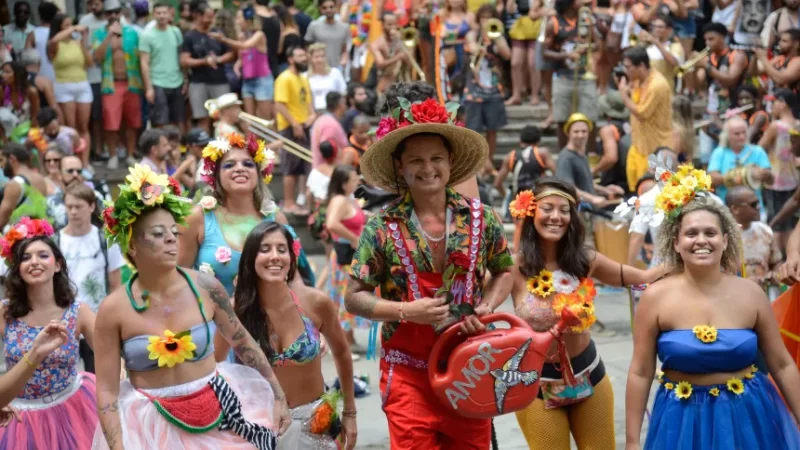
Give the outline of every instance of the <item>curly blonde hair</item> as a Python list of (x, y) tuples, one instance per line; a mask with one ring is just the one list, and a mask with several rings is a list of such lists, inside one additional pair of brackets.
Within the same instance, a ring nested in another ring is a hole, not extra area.
[(739, 226), (729, 211), (726, 207), (710, 197), (705, 196), (696, 198), (683, 207), (679, 215), (673, 220), (665, 220), (661, 226), (657, 246), (657, 253), (659, 257), (667, 266), (676, 268), (683, 269), (683, 260), (673, 246), (679, 236), (682, 220), (688, 213), (699, 211), (707, 211), (717, 216), (721, 225), (722, 233), (728, 237), (728, 244), (722, 255), (721, 265), (726, 272), (737, 273), (742, 251), (742, 241)]

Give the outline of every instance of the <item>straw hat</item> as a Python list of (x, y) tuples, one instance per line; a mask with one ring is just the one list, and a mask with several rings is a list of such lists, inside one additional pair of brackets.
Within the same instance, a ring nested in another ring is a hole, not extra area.
[(628, 120), (629, 116), (629, 112), (626, 107), (618, 91), (609, 91), (606, 95), (601, 95), (598, 99), (598, 107), (602, 115), (607, 116), (613, 119), (622, 120)]
[(587, 124), (590, 132), (593, 130), (593, 124), (592, 120), (588, 118), (585, 114), (578, 112), (579, 113), (574, 113), (570, 115), (567, 121), (563, 126), (563, 130), (565, 134), (569, 134), (570, 129), (573, 124), (579, 122), (583, 122)]
[(473, 176), (484, 164), (488, 155), (488, 144), (482, 135), (455, 123), (457, 104), (442, 105), (433, 99), (411, 104), (406, 99), (400, 98), (401, 109), (395, 112), (395, 117), (385, 117), (381, 119), (376, 134), (378, 139), (361, 158), (361, 170), (367, 182), (388, 191), (407, 190), (407, 183), (396, 171), (392, 154), (403, 140), (416, 134), (429, 133), (440, 135), (449, 142), (452, 154), (452, 166), (448, 185), (455, 185)]

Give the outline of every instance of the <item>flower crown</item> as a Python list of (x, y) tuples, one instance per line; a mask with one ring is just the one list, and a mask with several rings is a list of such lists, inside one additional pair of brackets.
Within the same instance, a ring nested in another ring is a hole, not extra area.
[(685, 164), (680, 166), (677, 172), (670, 171), (665, 167), (669, 162), (664, 160), (661, 154), (658, 158), (652, 154), (649, 158), (649, 165), (655, 172), (655, 179), (661, 190), (656, 197), (654, 206), (640, 206), (638, 198), (633, 197), (618, 206), (614, 212), (622, 216), (627, 215), (631, 210), (636, 210), (633, 222), (644, 223), (652, 227), (658, 227), (665, 219), (671, 221), (678, 217), (683, 207), (696, 198), (708, 196), (712, 189), (712, 179), (704, 170), (694, 168), (692, 164)]
[(531, 190), (521, 191), (509, 205), (509, 211), (512, 217), (518, 219), (523, 219), (527, 217), (534, 217), (537, 206), (537, 201), (549, 196), (559, 196), (567, 200), (574, 205), (576, 203), (574, 198), (569, 194), (557, 189), (546, 189), (535, 196)]
[(160, 207), (170, 212), (179, 224), (184, 224), (184, 218), (190, 214), (193, 202), (181, 195), (180, 185), (172, 178), (162, 174), (156, 174), (149, 166), (136, 164), (129, 172), (126, 178), (126, 184), (120, 185), (120, 193), (116, 200), (108, 203), (103, 213), (104, 228), (107, 239), (112, 243), (118, 244), (123, 255), (127, 253), (132, 231), (132, 225), (144, 211), (154, 207)]
[(216, 188), (216, 180), (214, 174), (217, 169), (217, 165), (224, 155), (233, 148), (246, 149), (259, 167), (264, 183), (269, 184), (272, 179), (272, 173), (274, 168), (275, 154), (272, 150), (266, 148), (266, 142), (258, 139), (251, 133), (246, 141), (243, 135), (236, 133), (231, 133), (225, 138), (217, 139), (210, 142), (202, 151), (203, 167), (202, 180), (212, 188)]
[(32, 219), (28, 217), (23, 217), (14, 225), (10, 229), (0, 240), (0, 256), (8, 262), (12, 260), (12, 251), (15, 244), (22, 240), (29, 239), (39, 236), (51, 237), (54, 233), (54, 230), (51, 224), (45, 220), (41, 219)]
[(410, 125), (427, 123), (444, 124), (454, 125), (464, 127), (463, 123), (455, 119), (460, 105), (454, 102), (449, 102), (444, 105), (432, 98), (426, 99), (425, 101), (412, 103), (404, 97), (398, 97), (398, 102), (400, 106), (394, 109), (391, 116), (387, 116), (382, 118), (379, 123), (375, 134), (378, 139), (393, 131)]

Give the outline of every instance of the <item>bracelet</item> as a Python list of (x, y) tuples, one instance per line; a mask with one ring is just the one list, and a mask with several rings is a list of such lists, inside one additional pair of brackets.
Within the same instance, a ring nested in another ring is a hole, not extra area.
[(622, 287), (626, 286), (624, 282), (623, 271), (623, 266), (620, 262), (620, 284)]
[(38, 366), (38, 364), (36, 364), (29, 359), (27, 354), (23, 354), (23, 359), (28, 366), (32, 369), (36, 369)]
[(401, 302), (400, 305), (399, 312), (400, 318), (400, 322), (405, 321), (404, 313), (403, 310), (405, 302)]
[(357, 414), (357, 410), (355, 409), (344, 409), (341, 414), (344, 417), (348, 417), (355, 418)]

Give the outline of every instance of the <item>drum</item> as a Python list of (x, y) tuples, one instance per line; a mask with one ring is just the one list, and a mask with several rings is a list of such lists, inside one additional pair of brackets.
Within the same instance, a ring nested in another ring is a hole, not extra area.
[(598, 252), (621, 264), (627, 264), (628, 254), (628, 243), (629, 235), (627, 223), (623, 222), (612, 222), (595, 216), (593, 222), (595, 245)]

